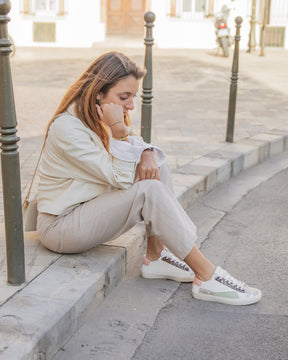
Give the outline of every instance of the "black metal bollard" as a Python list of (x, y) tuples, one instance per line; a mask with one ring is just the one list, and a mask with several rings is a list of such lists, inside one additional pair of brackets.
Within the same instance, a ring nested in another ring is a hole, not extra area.
[(11, 8), (11, 4), (9, 0), (0, 0), (0, 126), (1, 159), (2, 171), (3, 193), (4, 209), (6, 240), (7, 268), (8, 276), (8, 283), (18, 285), (25, 282), (25, 268), (24, 249), (23, 230), (22, 211), (21, 196), (20, 169), (18, 147), (17, 143), (20, 139), (16, 135), (16, 124), (17, 126), (14, 98), (9, 56), (11, 52), (11, 43), (8, 38), (8, 33), (7, 24), (10, 20), (7, 15)]
[(144, 65), (147, 71), (144, 77), (142, 87), (142, 97), (141, 120), (141, 135), (146, 143), (151, 143), (151, 131), (152, 109), (152, 54), (152, 47), (154, 43), (152, 28), (154, 27), (154, 22), (156, 17), (153, 12), (146, 12), (144, 16), (146, 31), (146, 36), (144, 40), (145, 48), (145, 56)]
[(239, 50), (240, 34), (240, 30), (241, 24), (243, 20), (240, 16), (235, 19), (236, 27), (235, 44), (234, 51), (234, 55), (232, 68), (232, 72), (230, 90), (228, 116), (226, 135), (226, 142), (233, 142), (234, 133), (235, 113), (236, 109), (237, 87), (238, 76), (239, 60)]

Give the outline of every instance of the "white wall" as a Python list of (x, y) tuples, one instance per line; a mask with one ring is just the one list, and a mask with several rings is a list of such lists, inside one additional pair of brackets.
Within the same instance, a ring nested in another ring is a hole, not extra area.
[(67, 13), (69, 14), (62, 19), (57, 21), (56, 30), (56, 41), (58, 46), (83, 47), (91, 47), (94, 41), (103, 41), (105, 36), (103, 24), (100, 23), (100, 0), (84, 0), (80, 1), (73, 1), (68, 2)]
[(180, 21), (177, 19), (167, 19), (161, 23), (161, 32), (159, 29), (157, 36), (157, 40), (156, 42), (160, 48), (199, 48), (197, 49), (214, 48), (216, 45), (216, 37), (215, 32), (214, 25), (212, 21), (203, 21), (196, 22), (184, 21)]
[[(20, 13), (20, 0), (14, 0), (10, 14), (11, 20), (9, 24), (9, 32), (12, 36), (17, 47), (18, 46), (45, 46), (68, 47), (91, 47), (95, 41), (103, 41), (105, 38), (105, 24), (100, 22), (100, 0), (67, 1), (67, 14), (63, 16), (45, 17), (37, 17), (30, 15), (25, 15)], [(33, 22), (55, 22), (56, 26), (56, 42), (33, 42)]]
[[(168, 16), (170, 9), (170, 0), (151, 0), (151, 9), (156, 15), (156, 19), (154, 31), (155, 43), (159, 48), (206, 48), (208, 49), (217, 47), (214, 23), (214, 18), (204, 18), (201, 20), (190, 20), (175, 18), (171, 18)], [(235, 17), (240, 16), (244, 19), (241, 28), (241, 35), (240, 48), (247, 48), (248, 44), (250, 26), (249, 7), (250, 0), (219, 0), (215, 2), (215, 13), (221, 10), (222, 5), (227, 5), (229, 9), (231, 9), (228, 21), (228, 26), (230, 29), (232, 35), (234, 35), (236, 30), (235, 25)]]

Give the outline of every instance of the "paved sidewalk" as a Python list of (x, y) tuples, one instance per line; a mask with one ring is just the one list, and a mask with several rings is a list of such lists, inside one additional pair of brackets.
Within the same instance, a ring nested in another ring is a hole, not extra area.
[[(287, 68), (288, 52), (281, 49), (267, 49), (265, 58), (241, 52), (235, 132), (235, 144), (226, 144), (225, 137), (232, 58), (215, 57), (216, 50), (167, 50), (154, 48), (153, 126), (152, 141), (166, 151), (168, 161), (172, 169), (176, 193), (185, 209), (200, 196), (241, 171), (288, 149), (288, 77)], [(100, 246), (82, 255), (60, 256), (45, 249), (39, 244), (36, 233), (25, 234), (26, 283), (18, 287), (6, 285), (5, 243), (3, 227), (3, 211), (1, 202), (0, 218), (0, 359), (28, 359), (44, 357), (48, 359), (83, 320), (90, 306), (95, 299), (100, 303), (109, 291), (132, 269), (138, 268), (144, 249), (144, 229), (141, 223), (120, 238), (106, 245)], [(43, 131), (65, 91), (95, 57), (106, 51), (117, 48), (115, 44), (103, 44), (91, 49), (19, 49), (12, 61), (12, 68), (18, 123), (18, 132), (21, 138), (19, 146), (21, 165), (22, 191), (26, 193), (41, 148)], [(126, 53), (142, 65), (144, 49), (142, 45), (124, 48), (119, 42), (119, 50)], [(134, 128), (140, 133), (141, 90), (139, 92), (133, 117)]]

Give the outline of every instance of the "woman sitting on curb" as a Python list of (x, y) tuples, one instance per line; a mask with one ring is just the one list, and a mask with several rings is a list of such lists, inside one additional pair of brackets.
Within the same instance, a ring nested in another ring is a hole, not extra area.
[(67, 92), (48, 126), (46, 137), (46, 143), (39, 169), (40, 179), (38, 193), (38, 214), (37, 229), (42, 244), (50, 250), (61, 253), (79, 253), (118, 237), (139, 222), (144, 220), (147, 233), (147, 250), (141, 270), (142, 276), (148, 278), (165, 278), (180, 281), (193, 281), (192, 294), (194, 298), (234, 305), (245, 305), (258, 302), (261, 298), (261, 291), (250, 287), (231, 276), (219, 266), (215, 267), (199, 250), (195, 244), (196, 238), (196, 228), (179, 203), (173, 192), (170, 173), (165, 161), (165, 154), (157, 147), (146, 143), (140, 138), (135, 136), (130, 128), (129, 111), (134, 109), (133, 99), (138, 90), (139, 83), (145, 72), (122, 53), (110, 52), (97, 58)]

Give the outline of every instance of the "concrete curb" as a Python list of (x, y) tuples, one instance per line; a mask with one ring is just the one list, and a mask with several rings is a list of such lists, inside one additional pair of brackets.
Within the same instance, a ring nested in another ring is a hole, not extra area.
[(242, 171), (247, 169), (260, 163), (275, 155), (282, 153), (288, 149), (288, 132), (277, 130), (271, 130), (271, 132), (256, 135), (248, 139), (244, 139), (236, 143), (226, 143), (216, 151), (212, 152), (181, 167), (173, 174), (173, 180), (177, 197), (180, 202), (185, 209), (189, 208), (196, 199), (210, 191), (218, 185), (228, 180)]
[[(143, 224), (138, 224), (128, 232), (117, 239), (83, 254), (60, 256), (53, 264), (0, 307), (0, 332), (1, 336), (0, 351), (0, 359), (27, 360), (36, 360), (51, 359), (54, 354), (72, 335), (89, 315), (89, 310), (98, 306), (112, 289), (129, 273), (139, 267), (144, 249), (145, 230)], [(234, 144), (225, 144), (217, 151), (208, 154), (178, 169), (173, 175), (176, 194), (184, 209), (188, 208), (199, 198), (220, 184), (244, 170), (288, 149), (288, 132), (274, 130), (268, 133), (257, 135)]]

